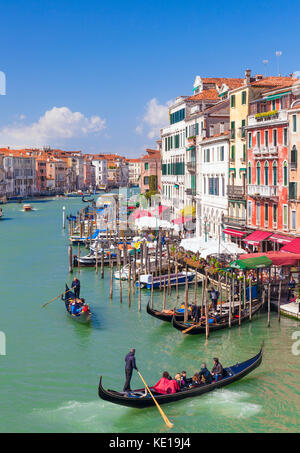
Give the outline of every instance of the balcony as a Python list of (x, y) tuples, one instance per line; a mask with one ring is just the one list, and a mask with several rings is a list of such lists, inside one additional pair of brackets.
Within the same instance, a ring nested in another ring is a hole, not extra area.
[(224, 216), (223, 219), (223, 223), (227, 225), (229, 225), (235, 227), (244, 227), (246, 224), (246, 220), (245, 218), (226, 216)]
[(195, 173), (196, 169), (196, 161), (190, 161), (186, 163), (187, 169), (189, 172), (194, 173)]
[(277, 197), (278, 195), (277, 190), (277, 186), (254, 185), (253, 185), (248, 185), (248, 194), (249, 196), (262, 198)]
[(244, 199), (246, 194), (244, 186), (229, 185), (228, 184), (227, 189), (228, 198), (239, 199)]
[(189, 196), (196, 196), (196, 189), (192, 188), (188, 188), (187, 190), (186, 188), (186, 195)]
[(270, 112), (266, 112), (250, 115), (248, 118), (248, 127), (255, 126), (261, 124), (263, 125), (276, 122), (276, 123), (285, 122), (288, 120), (287, 112), (283, 110), (276, 111), (278, 110), (275, 110)]

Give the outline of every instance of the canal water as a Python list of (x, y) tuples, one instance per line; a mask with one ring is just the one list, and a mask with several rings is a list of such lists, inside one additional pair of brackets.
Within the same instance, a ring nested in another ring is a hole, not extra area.
[[(299, 432), (298, 416), (300, 407), (300, 355), (295, 354), (299, 349), (292, 338), (294, 332), (300, 331), (300, 324), (284, 317), (279, 324), (275, 312), (271, 317), (271, 327), (267, 328), (267, 316), (262, 312), (248, 324), (212, 334), (207, 343), (203, 336), (184, 336), (167, 323), (163, 323), (147, 315), (145, 309), (149, 294), (147, 290), (142, 291), (142, 310), (139, 314), (137, 296), (133, 297), (132, 306), (128, 308), (127, 283), (123, 283), (123, 304), (119, 302), (118, 281), (114, 282), (113, 301), (109, 300), (109, 276), (106, 269), (104, 280), (91, 269), (80, 269), (81, 294), (90, 305), (93, 315), (92, 326), (80, 325), (67, 317), (63, 302), (59, 299), (42, 309), (41, 305), (63, 291), (66, 282), (70, 283), (72, 278), (68, 273), (67, 250), (68, 243), (67, 230), (62, 230), (62, 206), (66, 206), (66, 213), (75, 212), (83, 205), (80, 199), (51, 199), (31, 203), (35, 210), (31, 212), (22, 212), (20, 203), (3, 205), (4, 218), (0, 223), (0, 258), (1, 298), (0, 331), (6, 335), (6, 355), (0, 355), (0, 432), (169, 432), (156, 408), (140, 410), (113, 405), (98, 398), (97, 389), (100, 374), (106, 388), (122, 389), (124, 382), (124, 356), (132, 346), (136, 348), (137, 365), (148, 383), (155, 383), (165, 369), (172, 375), (183, 370), (191, 374), (198, 370), (203, 360), (212, 368), (212, 358), (217, 355), (225, 366), (247, 359), (258, 352), (261, 342), (265, 339), (265, 351), (262, 365), (252, 373), (237, 383), (203, 396), (164, 406), (166, 414), (174, 424), (173, 432)], [(159, 308), (162, 304), (162, 293), (155, 292), (154, 304)], [(131, 388), (142, 386), (138, 376), (134, 374)], [(172, 309), (176, 297), (173, 292), (167, 303)], [(184, 298), (183, 289), (179, 295)]]

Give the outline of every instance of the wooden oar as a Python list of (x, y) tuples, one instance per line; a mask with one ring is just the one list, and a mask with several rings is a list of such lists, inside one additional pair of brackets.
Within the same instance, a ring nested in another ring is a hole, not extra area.
[(68, 290), (61, 294), (60, 294), (53, 299), (46, 303), (41, 306), (41, 308), (45, 308), (44, 307), (52, 302), (61, 296), (62, 296), (68, 292), (69, 291), (71, 290), (69, 288)]
[(182, 332), (182, 333), (186, 333), (191, 330), (195, 327), (197, 327), (201, 326), (201, 323), (196, 323), (198, 324), (195, 324), (191, 326), (183, 331)]
[(172, 428), (173, 426), (174, 425), (170, 422), (165, 414), (158, 403), (157, 402), (147, 384), (139, 371), (137, 371), (146, 388), (150, 394), (156, 405), (160, 413), (166, 424), (169, 428)]

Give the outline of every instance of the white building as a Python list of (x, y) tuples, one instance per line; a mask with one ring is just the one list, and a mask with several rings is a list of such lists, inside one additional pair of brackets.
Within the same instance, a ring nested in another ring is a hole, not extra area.
[(3, 161), (3, 165), (5, 173), (6, 183), (6, 191), (7, 197), (20, 196), (31, 196), (35, 194), (36, 190), (36, 164), (35, 157), (27, 157), (14, 153), (4, 156)]
[(141, 160), (139, 159), (128, 159), (129, 182), (130, 185), (138, 185), (141, 173)]
[(97, 189), (98, 187), (99, 190), (100, 186), (107, 185), (108, 174), (107, 171), (107, 162), (108, 161), (103, 158), (97, 158), (92, 161), (92, 163), (95, 168), (95, 182)]

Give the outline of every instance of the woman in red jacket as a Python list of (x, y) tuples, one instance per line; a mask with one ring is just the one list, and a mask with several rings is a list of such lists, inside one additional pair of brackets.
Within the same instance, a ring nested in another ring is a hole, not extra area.
[(172, 379), (167, 371), (164, 371), (162, 378), (151, 388), (154, 390), (158, 393), (162, 394), (166, 394), (175, 393), (180, 390), (180, 388), (178, 382), (174, 379)]

